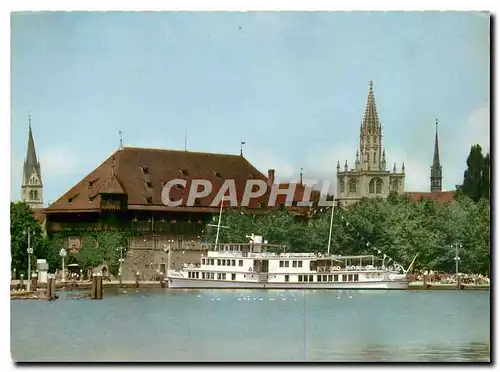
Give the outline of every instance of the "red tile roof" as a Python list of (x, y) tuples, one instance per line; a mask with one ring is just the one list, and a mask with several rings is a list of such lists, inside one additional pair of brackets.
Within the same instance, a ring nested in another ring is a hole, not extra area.
[[(73, 211), (98, 210), (100, 206), (101, 193), (126, 193), (129, 208), (151, 208), (165, 210), (170, 209), (162, 203), (161, 194), (164, 184), (173, 179), (185, 179), (187, 183), (185, 188), (179, 188), (175, 187), (171, 189), (171, 199), (176, 200), (185, 195), (182, 206), (186, 203), (192, 179), (205, 179), (212, 182), (212, 192), (192, 207), (194, 209), (209, 206), (226, 179), (234, 179), (238, 202), (240, 203), (247, 179), (258, 179), (267, 181), (266, 177), (247, 161), (243, 156), (185, 151), (139, 148), (127, 147), (122, 150), (118, 151), (113, 154), (94, 170), (46, 209), (47, 213), (58, 211)], [(259, 201), (267, 204), (269, 189), (268, 193), (258, 200), (252, 198), (249, 208), (259, 208)]]
[(46, 217), (45, 213), (45, 209), (41, 208), (35, 208), (37, 209), (33, 209), (33, 213), (34, 217), (39, 223), (43, 223)]
[(421, 200), (434, 200), (438, 203), (451, 203), (454, 199), (454, 195), (455, 191), (445, 191), (441, 192), (406, 192), (405, 194), (412, 203), (415, 203)]

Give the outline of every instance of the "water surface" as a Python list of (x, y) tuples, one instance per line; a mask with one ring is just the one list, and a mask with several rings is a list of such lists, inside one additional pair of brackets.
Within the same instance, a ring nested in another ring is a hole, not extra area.
[(367, 291), (187, 290), (148, 292), (130, 290), (126, 293), (106, 292), (103, 300), (72, 299), (75, 293), (59, 293), (60, 297), (57, 301), (11, 301), (11, 350), (13, 359), (19, 361), (329, 361), (490, 361), (490, 293), (481, 291)]

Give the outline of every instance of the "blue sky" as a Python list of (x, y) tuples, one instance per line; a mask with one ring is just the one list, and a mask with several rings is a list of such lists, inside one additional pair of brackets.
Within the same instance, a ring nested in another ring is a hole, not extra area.
[(296, 180), (302, 166), (305, 178), (333, 179), (338, 158), (353, 164), (370, 80), (374, 81), (375, 94), (383, 129), (388, 165), (406, 163), (406, 191), (428, 191), (434, 141), (435, 117), (439, 119), (440, 146), (444, 189), (451, 189), (462, 180), (465, 163), (471, 144), (479, 143), (489, 149), (490, 45), (488, 16), (480, 13), (448, 12), (141, 12), (13, 13), (11, 28), (11, 200), (19, 200), (22, 168), (27, 146), (28, 114), (30, 109), (37, 151), (41, 159), (45, 203), (54, 201), (117, 149), (119, 142), (118, 130), (123, 131), (124, 144), (130, 146), (183, 149), (185, 130), (188, 134), (188, 150), (239, 154), (240, 140), (246, 141), (244, 156), (264, 173), (275, 167), (278, 180)]

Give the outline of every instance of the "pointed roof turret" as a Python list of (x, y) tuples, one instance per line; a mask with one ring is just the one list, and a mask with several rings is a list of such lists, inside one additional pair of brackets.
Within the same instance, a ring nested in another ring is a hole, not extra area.
[(31, 123), (31, 116), (29, 112), (29, 128), (28, 147), (23, 169), (23, 184), (28, 184), (30, 176), (32, 175), (34, 170), (36, 172), (40, 182), (42, 184), (40, 165), (37, 158), (32, 130)]
[(433, 162), (433, 166), (435, 169), (439, 169), (440, 167), (439, 151), (438, 134), (438, 119), (436, 119), (436, 124), (435, 142), (434, 153)]
[(373, 81), (370, 81), (368, 97), (367, 101), (363, 120), (362, 124), (362, 128), (369, 131), (377, 131), (381, 126), (377, 111), (374, 94)]

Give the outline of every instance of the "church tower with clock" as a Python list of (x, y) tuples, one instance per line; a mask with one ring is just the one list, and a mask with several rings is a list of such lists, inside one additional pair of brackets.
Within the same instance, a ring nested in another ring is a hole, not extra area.
[(439, 152), (438, 135), (438, 121), (436, 118), (436, 124), (435, 145), (434, 150), (433, 163), (431, 167), (430, 180), (431, 185), (430, 189), (431, 193), (440, 192), (442, 191), (442, 167), (440, 164)]

